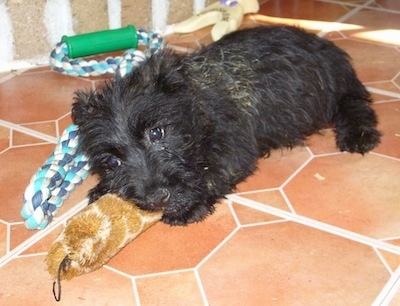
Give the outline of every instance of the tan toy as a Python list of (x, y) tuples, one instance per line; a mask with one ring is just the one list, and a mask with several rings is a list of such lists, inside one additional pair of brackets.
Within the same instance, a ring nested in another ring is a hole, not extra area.
[(211, 34), (213, 41), (217, 41), (223, 36), (238, 29), (243, 21), (243, 17), (245, 14), (258, 12), (259, 8), (258, 0), (238, 0), (234, 1), (230, 0), (221, 0), (208, 6), (203, 10), (195, 15), (184, 21), (173, 25), (172, 30), (175, 33), (189, 33), (210, 25), (215, 24), (211, 31)]
[[(106, 194), (73, 217), (68, 221), (66, 226), (53, 243), (45, 259), (48, 271), (55, 281), (53, 284), (53, 292), (56, 300), (59, 301), (61, 296), (61, 289), (60, 280), (67, 280), (79, 275), (93, 271), (100, 268), (106, 263), (126, 245), (144, 231), (161, 219), (162, 211), (150, 212), (141, 209), (131, 202), (123, 200), (117, 196), (112, 194)], [(56, 282), (58, 285), (58, 293), (56, 293), (55, 288)]]

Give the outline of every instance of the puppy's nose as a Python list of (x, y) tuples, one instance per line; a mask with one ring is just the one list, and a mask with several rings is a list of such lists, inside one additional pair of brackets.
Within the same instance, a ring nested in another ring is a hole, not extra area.
[(155, 208), (161, 208), (165, 206), (165, 205), (168, 201), (170, 197), (170, 192), (165, 188), (162, 188), (158, 189), (153, 192), (146, 195), (146, 203), (154, 207)]

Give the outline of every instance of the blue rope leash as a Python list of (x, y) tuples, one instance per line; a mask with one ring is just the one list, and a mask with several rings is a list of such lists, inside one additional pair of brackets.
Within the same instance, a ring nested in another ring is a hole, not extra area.
[(41, 229), (45, 228), (69, 194), (78, 185), (89, 175), (89, 167), (86, 157), (78, 153), (78, 131), (76, 125), (70, 125), (64, 132), (56, 146), (54, 151), (44, 164), (35, 174), (31, 179), (30, 183), (26, 189), (24, 195), (24, 204), (20, 214), (25, 220), (25, 224), (28, 229)]
[[(25, 226), (29, 229), (43, 229), (50, 223), (53, 217), (62, 205), (64, 200), (68, 198), (71, 192), (87, 178), (90, 169), (87, 158), (83, 155), (79, 153), (79, 138), (78, 127), (72, 123), (63, 133), (58, 142), (52, 155), (46, 160), (44, 164), (33, 176), (29, 184), (24, 193), (23, 200), (23, 206), (21, 210), (21, 215), (24, 219)], [(51, 64), (52, 68), (60, 73), (77, 76), (97, 76), (109, 73), (118, 73), (123, 76), (130, 72), (150, 57), (153, 53), (162, 48), (163, 39), (159, 34), (138, 30), (138, 34), (139, 44), (147, 46), (147, 48), (144, 52), (133, 49), (127, 50), (121, 58), (110, 58), (103, 62), (92, 61), (88, 62), (81, 59), (71, 61), (68, 57), (68, 50), (64, 43), (57, 44), (55, 49), (51, 53)]]

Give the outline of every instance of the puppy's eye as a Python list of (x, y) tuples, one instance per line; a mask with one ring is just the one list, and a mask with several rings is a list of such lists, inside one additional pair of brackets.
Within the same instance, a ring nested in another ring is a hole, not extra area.
[(121, 161), (120, 159), (113, 155), (109, 157), (108, 158), (106, 162), (108, 167), (113, 170), (120, 166), (122, 162)]
[(160, 140), (164, 137), (164, 129), (157, 127), (155, 128), (150, 129), (149, 134), (149, 138), (151, 142), (156, 142)]

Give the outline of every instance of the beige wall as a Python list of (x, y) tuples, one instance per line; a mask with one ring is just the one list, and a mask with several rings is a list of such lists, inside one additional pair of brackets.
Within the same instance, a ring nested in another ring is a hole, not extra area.
[[(55, 14), (50, 13), (50, 23), (46, 17), (46, 9), (53, 0), (0, 0), (0, 16), (9, 16), (3, 22), (9, 19), (12, 30), (12, 41), (1, 41), (5, 39), (0, 30), (0, 43), (6, 48), (12, 44), (12, 61), (25, 60), (36, 61), (40, 58), (45, 59), (53, 48), (55, 43), (61, 40), (61, 33), (69, 35), (92, 32), (109, 28), (109, 3), (116, 5), (121, 9), (120, 20), (115, 20), (121, 27), (132, 23), (136, 28), (153, 29), (152, 19), (157, 18), (164, 18), (165, 24), (169, 25), (184, 20), (193, 14), (195, 0), (170, 0), (167, 16), (153, 16), (152, 0), (64, 0), (64, 7), (54, 7), (54, 2), (52, 9), (59, 12)], [(205, 0), (206, 6), (220, 0)], [(7, 61), (2, 55), (0, 50), (0, 63)]]

